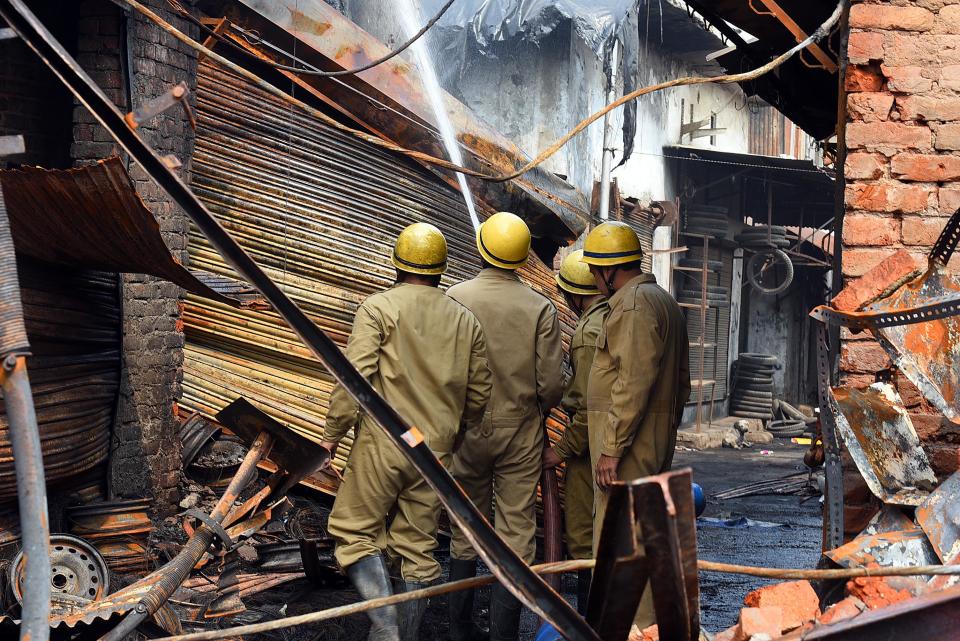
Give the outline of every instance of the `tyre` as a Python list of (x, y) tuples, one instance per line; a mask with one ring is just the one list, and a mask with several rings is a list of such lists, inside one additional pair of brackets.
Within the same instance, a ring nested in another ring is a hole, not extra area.
[(768, 420), (771, 418), (772, 414), (768, 412), (758, 412), (743, 410), (735, 410), (731, 412), (734, 416), (741, 418), (753, 418), (757, 419)]
[(774, 367), (779, 364), (779, 358), (774, 355), (744, 352), (739, 354), (738, 361), (747, 365), (754, 364)]
[[(771, 249), (771, 250), (754, 254), (750, 259), (745, 270), (747, 278), (751, 285), (761, 293), (771, 295), (783, 292), (791, 285), (794, 277), (794, 267), (792, 261), (788, 255), (779, 249)], [(770, 285), (760, 282), (759, 275), (768, 263), (766, 261), (772, 261), (786, 271), (782, 282)]]

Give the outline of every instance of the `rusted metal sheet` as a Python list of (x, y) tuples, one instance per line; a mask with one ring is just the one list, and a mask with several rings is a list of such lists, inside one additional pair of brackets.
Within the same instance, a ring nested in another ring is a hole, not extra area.
[(599, 543), (597, 563), (590, 588), (587, 620), (604, 641), (626, 640), (644, 589), (651, 589), (660, 638), (681, 641), (699, 639), (699, 593), (695, 519), (690, 468), (612, 485)]
[[(403, 146), (443, 157), (447, 156), (437, 132), (433, 110), (417, 69), (401, 56), (363, 72), (338, 78), (292, 77), (296, 82), (371, 131)], [(239, 4), (212, 0), (200, 5), (210, 15), (231, 17), (239, 26), (255, 30), (262, 38), (292, 50), (295, 37), (297, 58), (325, 70), (354, 68), (388, 53), (387, 47), (323, 1), (303, 3), (242, 0)], [(555, 244), (566, 245), (586, 228), (588, 204), (583, 194), (553, 173), (538, 167), (517, 179), (504, 183), (493, 183), (467, 177), (474, 194), (494, 209), (514, 211), (526, 219), (536, 235), (550, 238)], [(529, 161), (529, 157), (513, 143), (481, 120), (454, 97), (444, 93), (444, 103), (469, 168), (491, 173), (511, 172)], [(452, 173), (430, 169), (454, 185)], [(267, 56), (275, 55), (268, 47), (258, 47)]]
[(916, 519), (932, 544), (941, 562), (945, 564), (954, 564), (960, 561), (960, 473), (954, 473), (937, 488), (916, 510)]
[[(54, 266), (30, 259), (20, 259), (18, 267), (26, 326), (33, 352), (30, 362), (31, 387), (36, 408), (47, 483), (52, 487), (63, 486), (106, 461), (120, 378), (120, 312), (117, 275)], [(15, 475), (6, 414), (0, 400), (0, 502), (16, 497)]]
[(147, 548), (148, 539), (153, 526), (148, 514), (151, 502), (148, 498), (97, 503), (69, 508), (67, 514), (71, 532), (92, 542), (103, 557), (112, 572), (119, 574), (145, 574), (150, 568), (152, 557)]
[(88, 166), (67, 170), (48, 170), (34, 167), (0, 170), (0, 177), (6, 194), (14, 242), (18, 253), (50, 263), (111, 272), (144, 273), (164, 278), (192, 292), (226, 303), (233, 302), (201, 282), (173, 257), (162, 239), (158, 223), (135, 190), (121, 160), (113, 157)]
[[(236, 76), (206, 61), (199, 66), (197, 99), (198, 129), (192, 168), (192, 187), (210, 210), (267, 271), (341, 347), (346, 345), (355, 311), (366, 296), (392, 286), (395, 271), (389, 259), (396, 234), (413, 221), (429, 221), (444, 231), (449, 247), (448, 271), (443, 280), (444, 286), (472, 277), (478, 269), (475, 238), (464, 203), (458, 193), (413, 163), (316, 122)], [(184, 315), (186, 339), (182, 405), (209, 418), (241, 394), (299, 433), (316, 441), (321, 433), (334, 380), (275, 312), (239, 309), (211, 300), (189, 295)], [(549, 267), (534, 257), (520, 276), (557, 305), (567, 342), (576, 322), (558, 294)], [(216, 275), (234, 274), (200, 234), (192, 231), (189, 244), (191, 267)], [(337, 478), (322, 473), (305, 479), (326, 491), (336, 490)], [(566, 421), (557, 411), (547, 422), (547, 430), (556, 441)], [(343, 470), (353, 439), (349, 435), (337, 450), (335, 465)]]
[[(882, 328), (875, 331), (877, 338), (901, 372), (914, 384), (933, 406), (953, 422), (960, 422), (960, 316), (952, 315), (923, 322)], [(902, 287), (885, 299), (868, 307), (867, 312), (890, 312), (919, 307), (937, 300), (960, 297), (960, 277), (939, 262), (933, 262), (926, 274)]]
[(865, 390), (841, 387), (832, 389), (830, 402), (836, 407), (836, 424), (851, 456), (871, 491), (885, 503), (918, 506), (936, 486), (937, 481), (908, 414), (893, 386), (887, 383), (876, 383)]

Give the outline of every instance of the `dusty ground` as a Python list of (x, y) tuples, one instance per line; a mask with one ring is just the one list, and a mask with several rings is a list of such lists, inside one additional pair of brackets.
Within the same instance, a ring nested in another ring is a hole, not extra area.
[[(750, 527), (742, 529), (726, 529), (702, 525), (698, 527), (699, 558), (733, 563), (787, 567), (813, 567), (818, 561), (820, 545), (820, 508), (817, 499), (802, 502), (795, 496), (756, 496), (722, 502), (710, 501), (704, 516), (718, 518), (745, 516), (752, 520), (779, 524), (780, 527)], [(709, 494), (746, 482), (783, 476), (801, 470), (804, 448), (779, 441), (763, 448), (774, 452), (768, 456), (759, 455), (760, 447), (740, 451), (725, 449), (699, 452), (683, 451), (677, 453), (675, 467), (691, 466), (696, 480)], [(315, 589), (303, 581), (263, 595), (249, 605), (249, 613), (237, 618), (249, 622), (299, 614), (349, 603), (360, 599), (349, 586)], [(715, 632), (735, 623), (744, 594), (766, 582), (749, 577), (705, 573), (701, 577), (702, 622), (706, 631)], [(364, 616), (359, 615), (326, 623), (258, 636), (257, 640), (294, 641), (353, 641), (365, 638), (367, 623)], [(437, 641), (446, 638), (447, 624), (445, 597), (431, 603), (421, 633), (421, 641)], [(522, 623), (522, 640), (533, 641), (538, 623), (531, 613), (525, 612)], [(486, 618), (489, 590), (481, 589), (477, 597), (482, 619)], [(572, 576), (564, 585), (565, 597), (574, 601)], [(447, 541), (443, 539), (438, 555), (445, 567), (447, 559)]]

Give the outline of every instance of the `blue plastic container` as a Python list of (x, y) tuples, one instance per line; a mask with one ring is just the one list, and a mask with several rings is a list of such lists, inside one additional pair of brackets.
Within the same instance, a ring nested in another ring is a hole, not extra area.
[(562, 636), (549, 622), (544, 622), (540, 627), (535, 638), (535, 641), (562, 641)]
[(695, 507), (695, 512), (698, 517), (703, 513), (706, 507), (706, 499), (705, 494), (701, 486), (696, 483), (692, 483), (692, 487)]

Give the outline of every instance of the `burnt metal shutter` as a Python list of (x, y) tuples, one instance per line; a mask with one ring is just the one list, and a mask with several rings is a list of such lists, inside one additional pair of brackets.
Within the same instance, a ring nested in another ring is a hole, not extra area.
[[(714, 401), (722, 400), (728, 393), (728, 376), (727, 367), (729, 348), (730, 307), (728, 294), (727, 302), (717, 307), (709, 307), (706, 316), (706, 328), (705, 341), (707, 345), (703, 349), (704, 365), (703, 379), (716, 381), (713, 396)], [(700, 378), (700, 362), (701, 348), (697, 345), (701, 332), (701, 311), (697, 308), (684, 306), (690, 343), (690, 375), (693, 380)], [(720, 285), (730, 288), (732, 276), (733, 252), (731, 248), (711, 246), (709, 250), (709, 260), (722, 260), (722, 266), (719, 272), (708, 272), (708, 285)], [(700, 273), (694, 272), (676, 272), (678, 280), (677, 292), (683, 291), (685, 285), (699, 288)], [(703, 246), (697, 246), (698, 240), (688, 239), (690, 248), (683, 256), (694, 261), (702, 260)], [(690, 403), (696, 403), (699, 399), (696, 384), (691, 392)], [(711, 390), (708, 386), (704, 388), (704, 403), (710, 400)]]
[[(26, 329), (33, 354), (28, 364), (41, 442), (46, 480), (49, 486), (65, 486), (68, 481), (71, 492), (100, 494), (104, 466), (109, 454), (111, 430), (116, 408), (121, 366), (121, 335), (118, 275), (52, 265), (28, 259), (18, 259), (18, 268)], [(6, 413), (0, 400), (0, 501), (16, 499), (16, 481)]]
[(632, 204), (625, 200), (619, 218), (631, 226), (639, 236), (644, 255), (642, 263), (644, 271), (652, 272), (652, 261), (653, 239), (657, 218), (653, 212), (637, 204)]
[[(213, 214), (291, 298), (343, 347), (347, 340), (356, 308), (365, 297), (392, 285), (395, 271), (389, 261), (395, 236), (409, 223), (427, 220), (442, 229), (449, 243), (449, 268), (442, 281), (445, 287), (475, 275), (479, 267), (473, 230), (461, 194), (414, 163), (331, 128), (299, 112), (229, 72), (205, 62), (199, 67), (197, 109), (198, 125), (192, 169), (192, 188)], [(184, 314), (186, 339), (182, 404), (210, 417), (241, 394), (304, 435), (319, 439), (334, 381), (276, 313), (235, 308), (189, 295)], [(235, 275), (197, 231), (192, 230), (189, 243), (191, 267), (227, 276)], [(533, 256), (521, 276), (557, 303), (568, 337), (573, 320), (560, 306), (551, 271)], [(343, 467), (351, 442), (348, 436), (337, 454), (337, 466)]]

